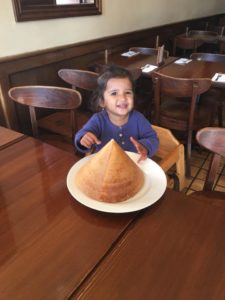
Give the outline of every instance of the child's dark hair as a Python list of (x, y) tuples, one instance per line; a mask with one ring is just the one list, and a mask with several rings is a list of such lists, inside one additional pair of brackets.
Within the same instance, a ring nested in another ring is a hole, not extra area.
[(103, 97), (108, 81), (113, 78), (129, 78), (127, 79), (131, 82), (132, 88), (132, 90), (135, 94), (135, 83), (131, 72), (128, 70), (117, 65), (109, 65), (111, 66), (105, 68), (98, 78), (97, 83), (97, 88), (93, 94), (92, 101), (92, 106), (94, 111), (98, 111), (101, 107), (100, 104), (104, 97)]

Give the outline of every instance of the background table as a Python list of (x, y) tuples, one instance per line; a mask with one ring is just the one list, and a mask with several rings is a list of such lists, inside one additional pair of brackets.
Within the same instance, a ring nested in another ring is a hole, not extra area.
[[(186, 64), (181, 65), (174, 62), (170, 64), (161, 67), (157, 72), (166, 75), (174, 77), (187, 78), (212, 78), (215, 74), (216, 73), (225, 73), (225, 63), (217, 62), (209, 62), (196, 60), (192, 60), (192, 61)], [(213, 86), (221, 87), (225, 87), (225, 83), (213, 82), (212, 83)]]
[[(109, 64), (107, 65), (114, 64), (119, 65), (122, 67), (130, 69), (139, 68), (141, 68), (148, 64), (152, 65), (156, 65), (157, 60), (157, 56), (153, 55), (154, 56), (140, 54), (130, 57), (125, 57), (121, 55), (123, 53), (113, 53), (108, 56), (108, 60), (107, 64), (105, 63), (104, 59), (96, 61), (92, 66), (96, 72), (103, 66)], [(164, 58), (164, 65), (168, 64), (172, 62), (177, 58), (173, 57), (167, 57), (169, 58)], [(144, 77), (145, 76), (150, 76), (151, 71), (148, 73), (142, 73)]]
[(10, 144), (14, 143), (24, 138), (25, 138), (24, 134), (20, 133), (4, 127), (0, 126), (0, 149), (4, 147), (6, 147)]

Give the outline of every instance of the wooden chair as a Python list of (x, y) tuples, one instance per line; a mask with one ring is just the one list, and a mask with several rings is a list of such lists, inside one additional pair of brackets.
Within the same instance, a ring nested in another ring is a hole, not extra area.
[[(225, 93), (224, 89), (215, 87), (211, 87), (209, 92), (212, 98), (213, 96), (218, 102), (218, 113), (217, 111), (218, 119), (218, 125), (221, 127), (223, 127), (223, 103), (225, 99)], [(199, 60), (211, 62), (218, 62), (225, 63), (225, 55), (220, 54), (208, 53), (192, 53), (190, 57), (191, 59), (195, 60)]]
[[(130, 49), (129, 47), (129, 51), (139, 52), (140, 53), (144, 55), (157, 55), (158, 53), (158, 48), (154, 48), (140, 47), (131, 47)], [(166, 50), (164, 50), (164, 58), (168, 58), (169, 56), (169, 52)]]
[(97, 83), (98, 73), (92, 72), (87, 70), (71, 69), (60, 69), (58, 72), (59, 77), (64, 81), (72, 85), (72, 88), (75, 89), (79, 88), (85, 90), (93, 91), (97, 87)]
[[(58, 73), (60, 78), (70, 85), (73, 90), (77, 90), (80, 94), (82, 98), (82, 102), (77, 113), (77, 129), (80, 129), (83, 125), (89, 119), (92, 114), (90, 109), (90, 105), (89, 101), (90, 93), (96, 88), (98, 75), (97, 73), (92, 72), (84, 70), (68, 69), (61, 69)], [(46, 130), (49, 130), (61, 134), (63, 133), (67, 138), (71, 139), (72, 135), (71, 134), (69, 118), (68, 112), (64, 111), (59, 111), (61, 112), (56, 112), (43, 118), (39, 122), (39, 126)]]
[(90, 97), (92, 93), (97, 87), (97, 79), (99, 75), (98, 73), (86, 70), (76, 69), (60, 69), (58, 72), (59, 77), (65, 82), (71, 85), (73, 89), (77, 90), (81, 93), (83, 101), (82, 100), (82, 105), (85, 111), (92, 111), (90, 103)]
[(207, 36), (205, 37), (212, 36), (218, 36), (218, 33), (214, 31), (206, 30), (190, 30), (189, 33), (190, 36), (198, 35), (199, 36), (204, 36), (202, 37)]
[[(162, 168), (166, 172), (168, 180), (168, 187), (172, 187), (176, 190), (182, 191), (185, 186), (185, 166), (184, 151), (184, 147), (173, 135), (170, 130), (152, 124), (153, 129), (156, 131), (160, 142), (158, 151), (153, 158)], [(178, 178), (178, 184), (177, 186), (176, 178)], [(171, 169), (175, 167), (175, 172)]]
[[(71, 89), (59, 87), (49, 86), (20, 86), (11, 88), (8, 93), (11, 99), (20, 104), (28, 106), (30, 114), (32, 128), (32, 132), (34, 137), (39, 137), (39, 132), (38, 128), (40, 124), (36, 116), (36, 108), (40, 108), (56, 110), (62, 110), (69, 111), (70, 115), (68, 121), (70, 124), (70, 137), (74, 137), (73, 136), (77, 129), (75, 113), (76, 113), (76, 109), (81, 105), (82, 99), (80, 93)], [(64, 135), (65, 133), (63, 129), (57, 133)]]
[(173, 47), (173, 56), (176, 56), (177, 52), (177, 48), (183, 50), (183, 54), (185, 57), (187, 50), (191, 50), (195, 52), (197, 52), (197, 49), (204, 43), (202, 42), (197, 40), (191, 37), (183, 35), (179, 35), (174, 38)]
[(198, 98), (199, 96), (207, 91), (211, 85), (211, 79), (191, 79), (175, 78), (158, 73), (156, 71), (152, 73), (154, 92), (154, 103), (155, 107), (154, 124), (176, 131), (181, 132), (186, 135), (186, 175), (190, 176), (191, 172), (190, 165), (193, 130), (194, 132), (201, 128), (211, 125), (213, 121), (215, 104), (212, 99), (205, 97)]
[(225, 158), (225, 128), (210, 127), (206, 127), (198, 131), (196, 135), (197, 142), (203, 147), (211, 152), (211, 159), (204, 186), (202, 191), (195, 192), (190, 195), (197, 198), (203, 201), (207, 201), (214, 205), (223, 207), (225, 210), (225, 192), (213, 191), (214, 181), (215, 183), (216, 174), (218, 173), (222, 157)]

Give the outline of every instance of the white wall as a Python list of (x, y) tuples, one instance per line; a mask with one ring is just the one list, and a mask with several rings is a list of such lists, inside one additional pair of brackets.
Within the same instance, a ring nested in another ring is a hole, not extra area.
[(202, 1), (190, 0), (121, 0), (102, 0), (103, 4), (103, 15), (80, 17), (24, 22), (16, 22), (14, 16), (12, 4), (11, 0), (1, 0), (0, 11), (0, 58), (13, 55), (79, 42), (132, 31), (170, 23), (223, 13), (225, 13), (225, 0), (206, 0)]

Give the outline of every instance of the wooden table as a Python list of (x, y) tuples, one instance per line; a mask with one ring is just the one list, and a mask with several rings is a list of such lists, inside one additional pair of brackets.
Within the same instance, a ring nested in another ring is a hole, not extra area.
[(132, 228), (122, 239), (115, 248), (98, 267), (78, 293), (75, 293), (72, 299), (97, 300), (101, 299), (114, 300), (126, 299), (133, 300), (139, 299), (194, 300), (225, 300), (225, 211), (188, 197), (181, 193), (176, 193), (168, 190), (161, 201), (156, 205), (146, 210), (144, 215), (138, 219)]
[[(157, 60), (157, 56), (153, 55), (154, 56), (140, 54), (130, 57), (125, 57), (120, 54), (122, 53), (113, 53), (108, 56), (108, 65), (113, 64), (119, 65), (125, 68), (131, 69), (140, 68), (141, 68), (148, 64), (152, 65), (156, 65)], [(96, 71), (98, 71), (98, 67), (100, 66), (106, 65), (104, 59), (102, 59), (97, 61), (91, 66), (94, 67)], [(169, 58), (164, 58), (164, 65), (170, 64), (172, 62), (177, 58), (175, 57), (167, 57)], [(150, 77), (151, 72), (147, 73), (143, 73), (144, 76)]]
[(167, 190), (163, 197), (154, 205), (142, 211), (125, 214), (109, 214), (91, 210), (74, 200), (67, 190), (66, 177), (70, 168), (79, 158), (61, 150), (29, 137), (0, 150), (0, 186), (1, 204), (0, 217), (1, 227), (0, 242), (1, 246), (0, 257), (0, 300), (19, 299), (45, 300), (52, 299), (84, 299), (88, 300), (101, 299), (205, 299), (225, 299), (225, 242), (225, 215), (224, 211), (182, 194)]
[[(215, 74), (216, 73), (225, 73), (225, 63), (217, 62), (209, 62), (196, 60), (192, 60), (192, 61), (186, 64), (181, 65), (174, 63), (169, 64), (161, 67), (157, 72), (158, 72), (165, 75), (183, 78), (212, 78)], [(225, 87), (225, 83), (213, 82), (212, 83), (213, 86), (221, 87)]]
[(75, 156), (32, 138), (28, 138), (0, 150), (0, 189), (1, 201), (0, 220), (1, 226), (0, 243), (1, 247), (0, 256), (0, 300), (18, 299), (47, 300), (68, 299), (73, 292), (78, 288), (93, 271), (104, 257), (113, 249), (116, 243), (133, 222), (137, 213), (124, 214), (120, 215), (107, 214), (94, 211), (83, 206), (74, 200), (67, 190), (66, 179), (67, 174), (72, 165), (79, 159)]
[(22, 139), (25, 138), (24, 134), (20, 133), (4, 127), (0, 126), (0, 149), (4, 147), (6, 147), (10, 144), (17, 142)]

